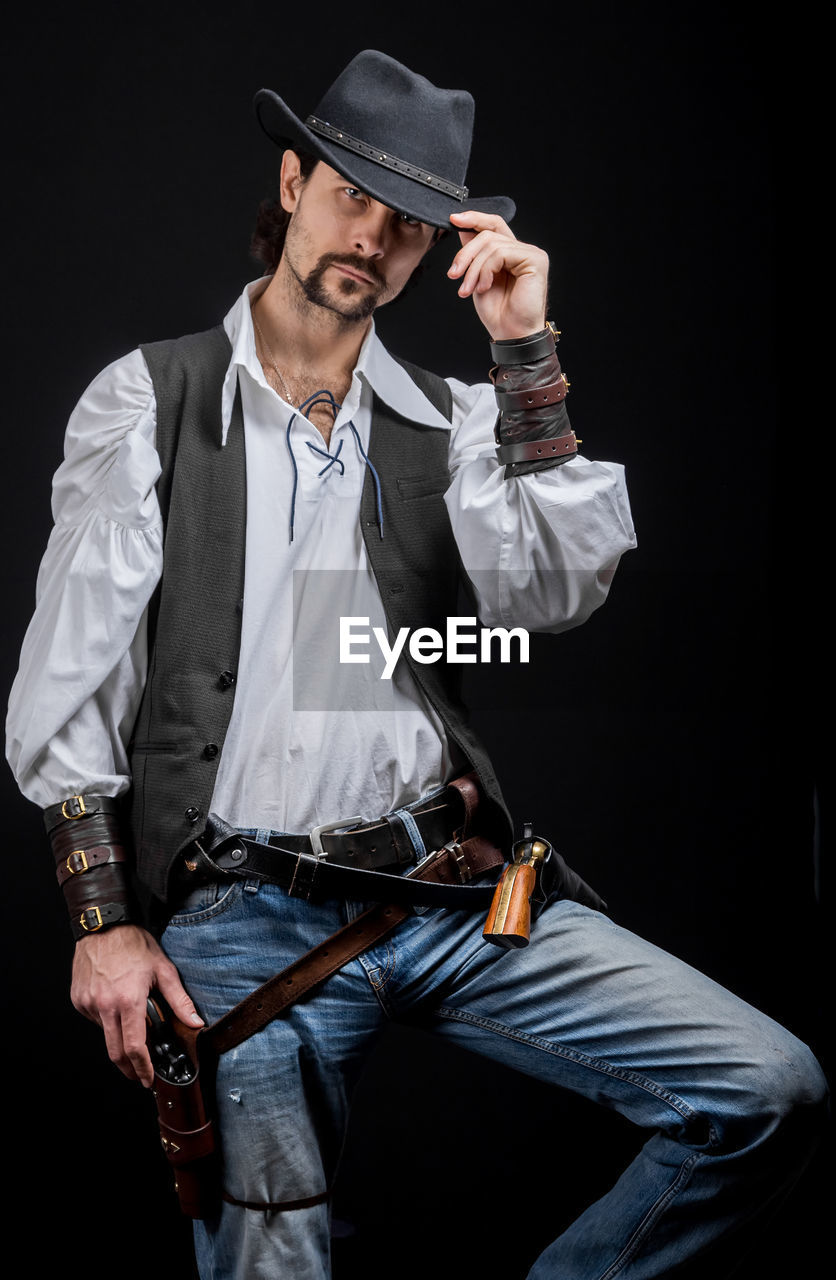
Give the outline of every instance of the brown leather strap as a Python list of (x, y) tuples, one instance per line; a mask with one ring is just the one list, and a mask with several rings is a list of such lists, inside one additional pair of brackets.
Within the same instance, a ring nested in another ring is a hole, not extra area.
[(112, 844), (104, 844), (86, 848), (74, 849), (56, 868), (56, 875), (59, 885), (73, 877), (90, 871), (99, 866), (111, 863), (123, 862), (127, 859), (123, 846)]
[(330, 1198), (331, 1192), (327, 1191), (311, 1196), (293, 1200), (279, 1202), (242, 1200), (234, 1197), (223, 1189), (221, 1193), (221, 1199), (234, 1206), (255, 1210), (277, 1212), (311, 1207), (325, 1202)]
[(554, 353), (556, 338), (560, 332), (548, 321), (546, 328), (535, 333), (522, 338), (491, 341), (490, 347), (492, 359), (496, 365), (514, 365), (530, 363), (545, 358)]
[(511, 464), (529, 461), (564, 457), (576, 454), (578, 442), (575, 433), (571, 431), (564, 435), (547, 439), (525, 441), (500, 445), (496, 451), (497, 457), (502, 463)]
[(465, 813), (465, 820), (459, 836), (460, 841), (469, 834), (480, 797), (476, 776), (473, 772), (459, 777), (451, 781), (449, 785), (459, 793), (463, 802)]
[(187, 1130), (179, 1129), (168, 1123), (160, 1115), (159, 1122), (161, 1145), (171, 1165), (186, 1164), (211, 1155), (215, 1148), (212, 1120), (207, 1120), (199, 1128)]
[(43, 814), (46, 831), (50, 833), (54, 828), (64, 822), (93, 817), (99, 814), (115, 816), (118, 812), (118, 801), (112, 798), (95, 795), (76, 794), (59, 803), (47, 807)]
[(561, 402), (565, 397), (570, 387), (562, 371), (557, 380), (547, 385), (514, 390), (505, 390), (499, 386), (495, 387), (496, 400), (501, 413), (516, 412), (543, 407)]
[(130, 904), (120, 901), (91, 903), (77, 916), (71, 916), (71, 929), (76, 940), (116, 924), (132, 922), (133, 917)]
[(393, 929), (408, 915), (408, 908), (378, 904), (298, 959), (245, 998), (214, 1023), (200, 1031), (197, 1038), (198, 1048), (205, 1041), (217, 1055), (227, 1052), (255, 1034), (291, 1005)]

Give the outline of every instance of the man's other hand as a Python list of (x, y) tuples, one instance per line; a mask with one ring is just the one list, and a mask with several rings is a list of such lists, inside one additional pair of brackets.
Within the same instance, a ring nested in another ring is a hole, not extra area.
[(450, 220), (459, 235), (461, 246), (448, 271), (449, 278), (460, 281), (458, 292), (460, 297), (472, 297), (478, 315), (493, 340), (522, 338), (545, 328), (549, 262), (548, 256), (541, 248), (518, 241), (500, 216), (471, 211), (451, 214)]
[(181, 983), (177, 970), (151, 935), (136, 925), (122, 924), (79, 940), (75, 949), (71, 990), (72, 1003), (79, 1012), (102, 1027), (109, 1056), (124, 1075), (150, 1088), (153, 1082), (153, 1069), (146, 1042), (146, 1001), (151, 988), (157, 988), (180, 1021), (198, 1027), (204, 1023)]

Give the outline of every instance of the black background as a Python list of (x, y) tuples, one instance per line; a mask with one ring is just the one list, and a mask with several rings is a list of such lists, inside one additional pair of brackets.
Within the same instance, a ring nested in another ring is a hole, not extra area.
[[(152, 1), (131, 11), (95, 0), (83, 6), (23, 7), (6, 23), (4, 261), (5, 280), (3, 666), (8, 693), (50, 524), (49, 491), (69, 410), (97, 370), (138, 343), (213, 325), (257, 271), (247, 253), (255, 206), (274, 180), (278, 155), (254, 124), (253, 91), (271, 86), (304, 116), (355, 51), (377, 46), (446, 86), (468, 86), (478, 101), (470, 190), (515, 196), (517, 236), (545, 245), (552, 258), (550, 313), (563, 332), (560, 356), (573, 384), (569, 407), (586, 455), (625, 462), (640, 547), (625, 558), (606, 606), (578, 631), (535, 640), (530, 669), (482, 669), (471, 682), (475, 712), (517, 817), (530, 817), (605, 896), (618, 920), (689, 960), (797, 1032), (829, 1066), (822, 979), (831, 899), (821, 851), (828, 812), (814, 802), (823, 706), (817, 637), (816, 465), (788, 439), (793, 426), (780, 398), (778, 314), (784, 103), (775, 86), (788, 49), (761, 26), (754, 6), (652, 3), (485, 7), (304, 6), (296, 15), (246, 0), (227, 7)], [(639, 1139), (620, 1119), (395, 1028), (370, 1066), (357, 1103), (335, 1205), (356, 1234), (338, 1244), (336, 1276), (523, 1276), (540, 1247), (617, 1176)], [(37, 810), (19, 796), (7, 768), (3, 774), (5, 1093), (8, 1234), (26, 1231), (35, 1258), (73, 1257), (111, 1275), (189, 1275), (190, 1246), (155, 1139), (149, 1096), (122, 1079), (103, 1054), (98, 1030), (75, 1015), (67, 998), (71, 945)], [(445, 243), (421, 289), (378, 320), (392, 349), (441, 373), (479, 381), (490, 363), (482, 327), (443, 275), (454, 248)], [(746, 1275), (807, 1270), (821, 1241), (825, 1160), (820, 1155), (778, 1221), (768, 1225)]]

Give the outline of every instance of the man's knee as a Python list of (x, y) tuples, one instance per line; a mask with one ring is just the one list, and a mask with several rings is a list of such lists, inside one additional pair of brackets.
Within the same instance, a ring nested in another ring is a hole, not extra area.
[(750, 1114), (760, 1119), (762, 1137), (784, 1144), (802, 1160), (814, 1148), (822, 1133), (829, 1104), (829, 1090), (824, 1072), (811, 1050), (787, 1031), (778, 1038), (771, 1037), (765, 1044), (748, 1089), (748, 1107)]
[(790, 1115), (799, 1110), (821, 1113), (827, 1106), (829, 1095), (827, 1080), (817, 1059), (809, 1047), (787, 1032), (784, 1039), (772, 1048), (769, 1063), (768, 1086), (782, 1115)]

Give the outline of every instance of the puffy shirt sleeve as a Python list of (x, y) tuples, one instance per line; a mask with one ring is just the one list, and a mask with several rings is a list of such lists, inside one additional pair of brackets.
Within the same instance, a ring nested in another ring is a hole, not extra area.
[(24, 637), (19, 668), (10, 696), (7, 720), (7, 759), (23, 794), (43, 808), (81, 791), (114, 796), (126, 790), (130, 780), (126, 750), (147, 673), (146, 609), (162, 572), (162, 524), (155, 487), (161, 469), (154, 444), (156, 413), (152, 382), (140, 350), (135, 351), (108, 366), (86, 390), (68, 421), (63, 461), (54, 478), (52, 508), (55, 523), (37, 577), (35, 613)]
[(557, 632), (580, 624), (604, 601), (621, 555), (636, 545), (623, 467), (615, 463), (592, 461), (580, 455), (555, 468), (505, 480), (503, 466), (496, 460), (493, 431), (497, 413), (494, 391), (490, 383), (469, 386), (448, 378), (453, 395), (453, 426), (450, 445), (451, 486), (444, 496), (464, 565), (475, 590), (482, 625), (521, 626), (531, 631)]

